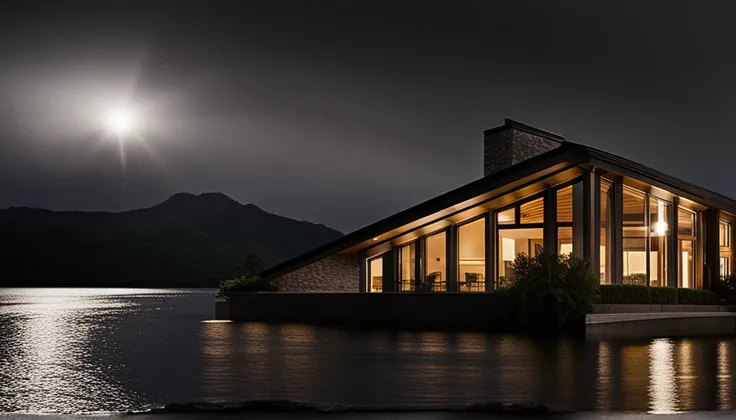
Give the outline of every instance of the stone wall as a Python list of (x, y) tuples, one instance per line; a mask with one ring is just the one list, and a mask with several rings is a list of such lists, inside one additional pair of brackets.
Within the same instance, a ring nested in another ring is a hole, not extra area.
[(359, 292), (359, 259), (357, 255), (341, 255), (337, 254), (323, 259), (273, 279), (271, 282), (277, 285), (279, 292)]
[(560, 146), (561, 141), (530, 133), (516, 128), (509, 127), (501, 130), (490, 130), (485, 134), (484, 141), (484, 177)]

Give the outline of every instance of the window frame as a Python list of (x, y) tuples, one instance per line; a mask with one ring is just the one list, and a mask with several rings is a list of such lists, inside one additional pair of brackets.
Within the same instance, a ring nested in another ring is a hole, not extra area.
[[(676, 217), (678, 217), (678, 230), (676, 234), (677, 242), (676, 246), (677, 252), (677, 288), (685, 287), (682, 283), (683, 272), (682, 269), (682, 242), (685, 241), (691, 242), (692, 252), (692, 263), (689, 268), (690, 279), (691, 283), (688, 288), (697, 289), (697, 271), (696, 271), (698, 247), (698, 232), (699, 234), (698, 211), (685, 206), (679, 205), (676, 208)], [(688, 235), (680, 234), (679, 230), (679, 213), (681, 210), (687, 213), (691, 216), (692, 226), (692, 235)]]
[[(555, 226), (555, 235), (556, 239), (555, 250), (554, 249), (556, 255), (560, 255), (559, 248), (559, 234), (560, 228), (572, 228), (573, 245), (575, 240), (574, 224), (575, 206), (575, 191), (574, 186), (578, 183), (583, 182), (582, 177), (576, 177), (572, 179), (551, 187), (551, 196), (554, 197), (555, 203), (555, 218), (554, 222)], [(568, 222), (558, 220), (557, 206), (558, 195), (559, 191), (572, 186), (572, 220)]]
[(383, 289), (383, 280), (384, 274), (382, 273), (381, 279), (381, 291), (374, 291), (372, 287), (372, 280), (371, 270), (372, 272), (371, 265), (372, 261), (379, 259), (381, 260), (382, 268), (383, 273), (385, 267), (383, 265), (383, 258), (391, 251), (387, 251), (375, 256), (366, 259), (366, 291), (369, 293), (386, 293)]
[[(733, 252), (732, 246), (733, 244), (733, 224), (731, 220), (721, 217), (719, 219), (719, 261), (721, 262), (726, 261), (725, 270), (721, 269), (719, 271), (720, 277), (727, 277), (733, 274), (732, 266)], [(721, 245), (721, 226), (725, 226), (725, 244)]]
[(489, 238), (488, 231), (489, 229), (490, 217), (496, 217), (490, 212), (487, 212), (473, 217), (453, 225), (456, 232), (455, 243), (454, 245), (456, 250), (455, 257), (455, 261), (456, 267), (455, 272), (457, 277), (456, 282), (459, 286), (460, 278), (459, 280), (460, 266), (460, 236), (459, 231), (461, 227), (476, 222), (480, 220), (484, 220), (484, 260), (483, 291), (477, 292), (468, 291), (462, 293), (483, 293), (487, 291), (488, 260), (487, 255), (489, 246), (488, 242)]
[[(395, 249), (396, 260), (395, 265), (396, 274), (394, 278), (394, 286), (397, 293), (411, 293), (417, 291), (417, 281), (418, 283), (417, 270), (418, 260), (420, 260), (420, 246), (419, 242), (420, 238), (406, 242), (396, 246)], [(403, 281), (402, 276), (401, 248), (412, 246), (410, 245), (414, 245), (414, 263), (412, 268), (413, 276), (413, 284), (411, 290), (406, 291), (401, 289), (401, 285)]]
[[(723, 218), (719, 218), (719, 248), (722, 250), (730, 250), (732, 241), (732, 235), (731, 231), (733, 226), (729, 220)], [(725, 226), (725, 243), (721, 245), (721, 226)]]
[[(525, 227), (532, 228), (537, 228), (544, 227), (544, 221), (541, 223), (528, 223), (524, 224), (520, 223), (521, 217), (521, 205), (542, 198), (543, 207), (545, 203), (545, 191), (542, 192), (531, 195), (532, 196), (525, 197), (507, 205), (495, 209), (491, 212), (494, 219), (494, 223), (498, 229), (516, 229)], [(514, 223), (498, 223), (498, 214), (513, 208), (514, 210), (515, 218)]]
[[(419, 242), (421, 250), (418, 254), (420, 261), (420, 275), (416, 281), (421, 285), (426, 279), (426, 265), (427, 261), (426, 254), (427, 247), (426, 240), (429, 237), (443, 233), (445, 234), (445, 277), (442, 281), (445, 285), (445, 291), (430, 291), (430, 293), (445, 293), (449, 292), (448, 281), (448, 268), (449, 266), (447, 261), (448, 239), (450, 238), (449, 231), (454, 225), (450, 225), (429, 233), (417, 238), (415, 242)], [(415, 287), (415, 291), (422, 292), (417, 287)]]

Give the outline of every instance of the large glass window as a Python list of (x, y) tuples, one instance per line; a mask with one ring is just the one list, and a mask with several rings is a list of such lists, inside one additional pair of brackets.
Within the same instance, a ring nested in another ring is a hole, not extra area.
[(425, 240), (424, 267), (424, 276), (422, 286), (422, 291), (447, 291), (446, 258), (447, 253), (446, 248), (446, 233), (442, 232), (427, 237)]
[(558, 244), (557, 251), (558, 255), (562, 255), (569, 254), (573, 252), (573, 231), (572, 227), (559, 227), (557, 237)]
[(721, 256), (720, 259), (720, 276), (723, 277), (728, 277), (730, 274), (730, 258)]
[(556, 202), (556, 212), (557, 244), (555, 252), (559, 255), (569, 254), (573, 253), (573, 230), (572, 226), (573, 218), (573, 185), (558, 189), (555, 194)]
[(650, 212), (650, 257), (650, 286), (655, 287), (667, 287), (668, 244), (671, 205), (663, 200), (654, 197), (650, 197), (649, 214)]
[[(512, 284), (515, 279), (513, 264), (517, 254), (525, 254), (531, 256), (535, 256), (543, 252), (544, 241), (543, 233), (544, 213), (544, 197), (539, 198), (530, 200), (497, 213), (498, 226), (497, 247), (497, 275), (496, 288), (502, 288)], [(509, 214), (519, 214), (518, 220), (512, 219), (505, 223), (501, 223), (502, 215), (506, 221)]]
[(557, 222), (573, 222), (573, 185), (557, 190)]
[(372, 259), (368, 261), (368, 292), (382, 292), (383, 280), (383, 257), (378, 257)]
[(512, 207), (504, 211), (499, 212), (497, 215), (497, 222), (499, 225), (512, 224), (516, 223), (515, 217), (516, 207)]
[(680, 240), (680, 275), (678, 287), (687, 288), (695, 288), (695, 272), (694, 259), (695, 241), (691, 240)]
[(544, 201), (543, 197), (538, 199), (534, 200), (521, 204), (520, 209), (520, 224), (529, 224), (544, 223)]
[(695, 213), (684, 208), (680, 207), (678, 210), (678, 236), (695, 236)]
[(729, 222), (725, 220), (721, 219), (719, 222), (719, 246), (726, 248), (730, 247), (731, 243), (731, 227)]
[(696, 288), (695, 275), (695, 266), (696, 234), (695, 213), (681, 207), (678, 210), (678, 287), (689, 288)]
[(603, 178), (601, 180), (600, 203), (600, 284), (612, 284), (610, 269), (612, 263), (611, 256), (611, 236), (612, 232), (611, 227), (612, 215), (611, 217), (612, 205), (611, 188), (612, 182)]
[(511, 229), (499, 229), (498, 234), (498, 264), (499, 287), (503, 287), (511, 283), (515, 280), (513, 265), (515, 258), (517, 254), (525, 254), (531, 256), (536, 256), (543, 251), (543, 228), (515, 228)]
[(462, 225), (458, 229), (458, 291), (467, 291), (480, 292), (485, 291), (485, 254), (486, 250), (485, 239), (485, 234), (486, 226), (485, 219), (482, 218), (475, 221)]
[(731, 267), (732, 251), (731, 247), (732, 241), (732, 227), (729, 221), (722, 219), (719, 222), (719, 237), (720, 259), (720, 277), (728, 277), (731, 273)]
[(409, 244), (399, 248), (399, 285), (398, 290), (402, 292), (414, 291), (415, 287), (416, 249), (415, 243)]
[(639, 191), (624, 186), (623, 195), (623, 284), (647, 285), (646, 254), (647, 249), (646, 244), (647, 235), (645, 221), (646, 221), (645, 206), (645, 194)]

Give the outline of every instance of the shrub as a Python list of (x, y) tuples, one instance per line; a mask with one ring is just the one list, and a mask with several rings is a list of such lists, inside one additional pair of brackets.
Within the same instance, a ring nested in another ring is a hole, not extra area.
[(728, 304), (736, 304), (736, 274), (732, 274), (721, 278), (713, 285), (713, 291), (718, 295)]
[(503, 276), (498, 277), (498, 283), (499, 289), (507, 289), (511, 287), (514, 283), (511, 278)]
[(651, 287), (649, 291), (651, 304), (678, 304), (678, 294), (677, 289), (673, 288), (663, 287)]
[(630, 285), (602, 285), (600, 288), (600, 303), (605, 304), (704, 304), (711, 305), (720, 304), (720, 298), (718, 294), (708, 290), (697, 290), (697, 289), (656, 287), (648, 288), (644, 286)]
[(254, 293), (260, 291), (276, 291), (275, 287), (270, 283), (262, 280), (256, 276), (241, 276), (233, 279), (222, 281), (219, 286), (218, 296), (227, 299), (234, 293)]
[(522, 325), (533, 328), (560, 327), (570, 326), (584, 318), (585, 314), (591, 312), (592, 304), (598, 299), (598, 289), (597, 280), (587, 261), (581, 259), (571, 254), (559, 256), (542, 252), (533, 258), (519, 253), (514, 262), (514, 281), (507, 290), (513, 295), (518, 296), (519, 308), (519, 320)]
[(650, 298), (648, 288), (645, 286), (631, 285), (600, 285), (600, 303), (605, 304), (638, 304), (649, 303)]
[(646, 274), (640, 273), (628, 274), (630, 275), (623, 276), (623, 284), (626, 285), (647, 286), (647, 278)]
[(678, 304), (706, 305), (716, 305), (721, 303), (721, 297), (715, 292), (707, 290), (702, 290), (679, 288), (677, 291)]

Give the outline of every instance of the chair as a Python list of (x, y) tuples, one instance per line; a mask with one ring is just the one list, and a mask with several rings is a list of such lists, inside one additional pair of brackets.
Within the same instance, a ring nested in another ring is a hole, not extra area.
[(483, 280), (483, 275), (479, 273), (465, 273), (465, 285), (468, 289), (468, 291), (473, 291), (474, 288), (480, 290), (480, 284)]
[(423, 285), (423, 291), (434, 291), (434, 287), (435, 283), (441, 281), (441, 272), (432, 272), (427, 275), (425, 281)]
[(372, 288), (373, 292), (382, 292), (383, 285), (382, 282), (382, 276), (373, 276), (372, 279)]

